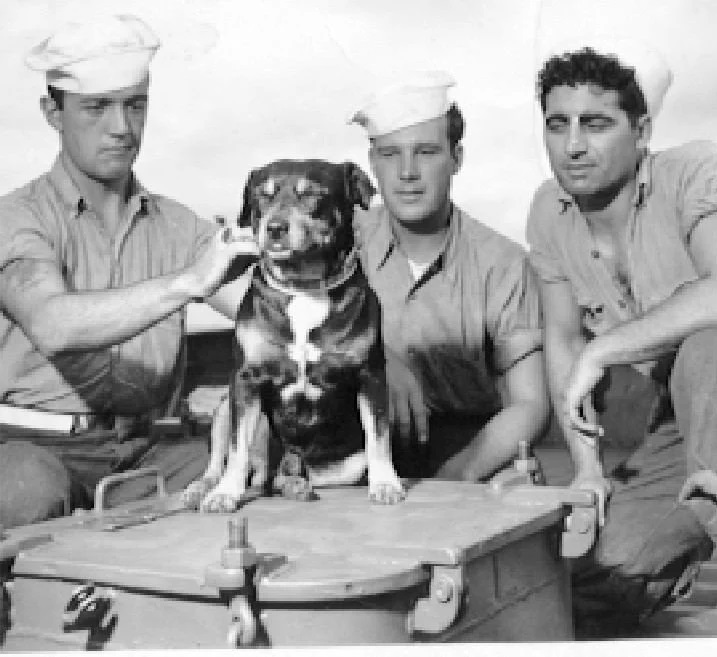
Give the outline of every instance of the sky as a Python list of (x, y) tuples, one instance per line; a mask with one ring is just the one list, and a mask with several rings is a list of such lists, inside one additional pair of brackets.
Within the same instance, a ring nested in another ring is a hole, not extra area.
[(153, 62), (149, 112), (142, 149), (134, 169), (149, 189), (177, 199), (204, 216), (238, 214), (244, 182), (251, 169), (278, 158), (319, 158), (337, 161), (352, 160), (368, 171), (367, 141), (360, 127), (346, 124), (347, 117), (373, 89), (407, 71), (443, 68), (458, 81), (451, 94), (466, 116), (465, 161), (453, 184), (453, 199), (473, 216), (523, 244), (525, 221), (533, 191), (549, 173), (542, 150), (540, 115), (535, 99), (534, 79), (542, 51), (565, 36), (593, 32), (638, 37), (658, 46), (673, 69), (675, 80), (654, 129), (653, 148), (659, 149), (690, 140), (717, 137), (717, 42), (712, 31), (717, 22), (717, 4), (709, 0), (127, 0), (1, 0), (0, 5), (0, 59), (5, 88), (0, 97), (0, 194), (12, 190), (49, 169), (56, 154), (59, 141), (38, 110), (45, 79), (22, 64), (25, 53), (63, 22), (94, 14), (135, 13), (153, 26), (163, 44)]

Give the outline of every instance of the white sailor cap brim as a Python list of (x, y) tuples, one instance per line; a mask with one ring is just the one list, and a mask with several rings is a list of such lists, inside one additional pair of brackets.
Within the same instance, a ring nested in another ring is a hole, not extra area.
[(415, 73), (404, 78), (399, 82), (386, 87), (375, 93), (364, 102), (359, 109), (351, 113), (347, 123), (356, 123), (365, 128), (370, 138), (387, 134), (406, 127), (442, 116), (448, 111), (450, 104), (447, 91), (451, 86), (455, 85), (455, 81), (448, 73), (437, 71)]
[(47, 84), (66, 91), (85, 94), (99, 93), (132, 86), (140, 83), (148, 76), (150, 62), (161, 43), (149, 26), (137, 17), (128, 15), (117, 15), (85, 23), (73, 23), (65, 26), (31, 50), (25, 60), (28, 67), (45, 73)]

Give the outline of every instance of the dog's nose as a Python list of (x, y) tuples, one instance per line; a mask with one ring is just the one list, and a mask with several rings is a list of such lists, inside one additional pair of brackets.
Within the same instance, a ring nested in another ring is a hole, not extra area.
[(276, 221), (272, 221), (267, 224), (267, 233), (270, 238), (274, 240), (279, 240), (287, 231), (287, 226), (284, 222)]

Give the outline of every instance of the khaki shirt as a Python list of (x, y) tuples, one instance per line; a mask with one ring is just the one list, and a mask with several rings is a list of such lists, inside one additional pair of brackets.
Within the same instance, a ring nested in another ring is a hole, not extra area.
[(384, 207), (357, 214), (354, 220), (361, 246), (362, 266), (381, 303), (383, 339), (387, 349), (412, 362), (421, 377), (426, 401), (431, 409), (438, 412), (494, 413), (501, 407), (494, 380), (518, 361), (542, 347), (539, 301), (537, 288), (523, 250), (516, 244), (454, 207), (445, 243), (436, 259), (416, 282), (412, 276), (408, 262), (392, 229), (392, 221)]
[[(69, 290), (79, 291), (117, 288), (176, 271), (188, 265), (213, 235), (216, 227), (176, 202), (148, 192), (134, 179), (130, 202), (131, 220), (113, 236), (108, 233), (81, 195), (59, 158), (48, 173), (0, 199), (0, 270), (19, 258), (53, 262), (61, 272)], [(184, 311), (179, 311), (126, 342), (109, 348), (61, 354), (49, 359), (37, 350), (10, 317), (0, 311), (0, 402), (59, 412), (85, 413), (89, 412), (140, 413), (164, 402), (176, 384), (184, 335)]]
[[(642, 162), (637, 174), (637, 186), (627, 227), (627, 265), (630, 287), (629, 293), (616, 282), (602, 260), (600, 251), (584, 218), (570, 196), (553, 180), (546, 181), (535, 193), (528, 219), (527, 232), (531, 262), (541, 279), (546, 283), (569, 281), (581, 313), (584, 328), (593, 335), (601, 335), (618, 324), (640, 316), (670, 296), (680, 285), (698, 278), (688, 247), (693, 228), (703, 219), (717, 212), (717, 145), (701, 140), (649, 155)], [(653, 368), (654, 362), (635, 366), (646, 374)]]

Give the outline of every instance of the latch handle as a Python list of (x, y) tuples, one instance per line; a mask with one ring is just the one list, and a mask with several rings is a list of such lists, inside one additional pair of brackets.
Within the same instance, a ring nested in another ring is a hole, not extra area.
[(105, 495), (107, 488), (119, 482), (152, 475), (155, 474), (157, 479), (157, 494), (158, 500), (167, 496), (165, 478), (156, 465), (147, 467), (109, 475), (102, 478), (98, 483), (95, 490), (94, 507), (94, 511), (96, 515), (101, 515), (104, 511), (105, 499)]

